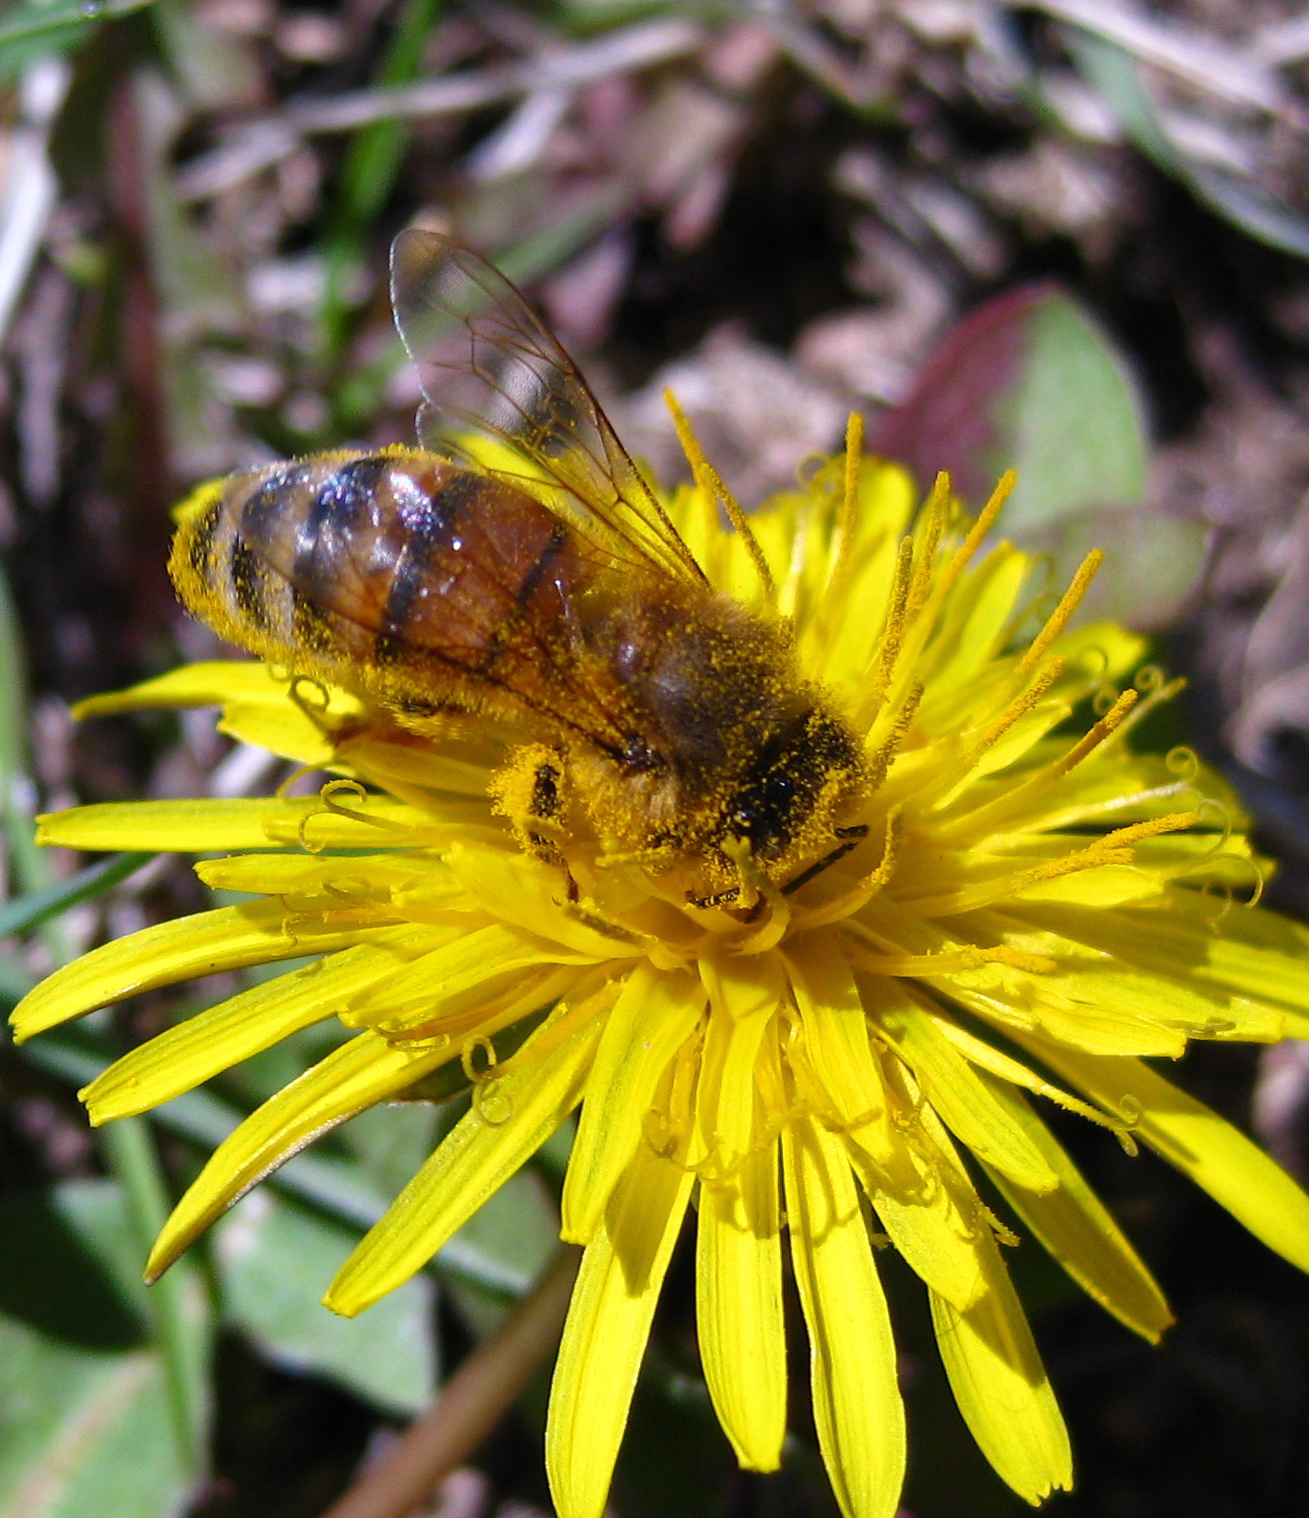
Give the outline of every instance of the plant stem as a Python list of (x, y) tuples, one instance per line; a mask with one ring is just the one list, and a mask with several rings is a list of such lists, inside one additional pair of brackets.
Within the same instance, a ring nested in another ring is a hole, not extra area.
[(563, 1247), (529, 1294), (513, 1308), (499, 1328), (457, 1369), (429, 1410), (406, 1431), (383, 1461), (369, 1468), (322, 1518), (404, 1518), (485, 1439), (558, 1341), (581, 1255), (574, 1247)]

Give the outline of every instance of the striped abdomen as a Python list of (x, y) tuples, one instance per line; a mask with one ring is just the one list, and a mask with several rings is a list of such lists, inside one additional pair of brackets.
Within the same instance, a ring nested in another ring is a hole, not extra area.
[(556, 709), (568, 661), (568, 598), (590, 574), (565, 525), (536, 499), (502, 481), (460, 468), (431, 452), (395, 448), (363, 456), (335, 454), (273, 465), (234, 478), (183, 517), (169, 565), (183, 603), (222, 635), (264, 657), (404, 710), (419, 712), (448, 703), (509, 709)]

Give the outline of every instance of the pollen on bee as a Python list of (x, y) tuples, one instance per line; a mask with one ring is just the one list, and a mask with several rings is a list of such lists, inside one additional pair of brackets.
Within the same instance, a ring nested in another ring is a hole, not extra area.
[(491, 781), (490, 792), (493, 811), (509, 820), (514, 837), (525, 850), (539, 854), (564, 835), (562, 820), (564, 801), (561, 788), (562, 764), (560, 754), (543, 744), (534, 743), (514, 747), (506, 764)]

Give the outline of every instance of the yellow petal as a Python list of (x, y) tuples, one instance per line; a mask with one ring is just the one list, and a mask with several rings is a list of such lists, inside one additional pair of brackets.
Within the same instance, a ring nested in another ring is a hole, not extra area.
[[(1222, 940), (1194, 935), (1190, 960), (1180, 955), (1170, 959), (1157, 940), (1171, 935), (1150, 913), (1087, 913), (1029, 914), (1025, 909), (1022, 916), (996, 912), (977, 914), (976, 931), (998, 937), (1014, 949), (1057, 961), (1057, 971), (1040, 976), (1040, 992), (1033, 1004), (1044, 1008), (1048, 988), (1072, 1005), (1071, 1017), (1082, 1027), (1081, 1009), (1094, 1008), (1094, 1016), (1132, 1019), (1138, 1026), (1157, 1025), (1167, 1037), (1276, 1042), (1284, 1035), (1285, 1014), (1255, 979), (1248, 995), (1236, 994), (1205, 968), (1204, 956), (1222, 953)], [(1062, 923), (1074, 936), (1034, 926), (1041, 919)], [(1269, 979), (1285, 967), (1270, 954)], [(1301, 966), (1301, 978), (1309, 981), (1309, 973)], [(1120, 1052), (1090, 1049), (1086, 1052)]]
[(902, 1187), (868, 1163), (862, 1151), (852, 1144), (849, 1157), (881, 1224), (898, 1252), (921, 1279), (957, 1306), (968, 1307), (986, 1286), (976, 1254), (977, 1229), (985, 1228), (979, 1200), (965, 1181), (954, 1187), (946, 1183), (939, 1155), (933, 1154), (926, 1134), (919, 1134), (913, 1144), (904, 1138), (905, 1152), (917, 1169), (917, 1183), (911, 1188)]
[(558, 871), (520, 853), (455, 845), (444, 851), (444, 860), (471, 901), (496, 918), (555, 941), (595, 961), (632, 956), (632, 941), (607, 935), (580, 919), (576, 909), (570, 909), (564, 898), (564, 884)]
[(408, 747), (362, 735), (342, 742), (336, 751), (354, 769), (393, 794), (402, 794), (406, 788), (418, 787), (426, 791), (441, 791), (460, 796), (478, 798), (485, 804), (489, 785), (498, 763), (492, 750), (485, 763), (462, 759), (443, 749)]
[(215, 1151), (168, 1219), (147, 1262), (147, 1279), (155, 1279), (227, 1208), (254, 1185), (329, 1128), (400, 1092), (454, 1056), (454, 1049), (400, 1050), (370, 1032), (364, 1032), (336, 1050), (260, 1106)]
[(345, 913), (340, 928), (288, 919), (286, 908), (278, 901), (246, 903), (159, 924), (100, 947), (65, 966), (35, 988), (17, 1005), (11, 1019), (16, 1040), (20, 1041), (91, 1010), (176, 981), (312, 953), (336, 951), (386, 927)]
[(1024, 1039), (1034, 1053), (1108, 1111), (1132, 1123), (1131, 1132), (1190, 1177), (1266, 1245), (1303, 1270), (1309, 1270), (1309, 1195), (1246, 1136), (1204, 1105), (1133, 1059), (1102, 1059)]
[(80, 703), (73, 712), (80, 719), (138, 709), (213, 706), (225, 708), (219, 728), (244, 741), (303, 763), (326, 764), (336, 756), (331, 733), (343, 720), (357, 715), (363, 709), (358, 699), (337, 688), (328, 688), (315, 681), (298, 701), (295, 696), (302, 688), (261, 661), (213, 661), (186, 666), (120, 692), (98, 695)]
[(1149, 647), (1148, 641), (1139, 634), (1131, 632), (1114, 623), (1099, 622), (1089, 625), (1080, 625), (1061, 634), (1051, 649), (1066, 659), (1070, 666), (1080, 666), (1084, 663), (1097, 680), (1118, 680), (1135, 672), (1145, 660)]
[(917, 1179), (889, 1118), (882, 1074), (871, 1051), (864, 1000), (843, 951), (841, 936), (837, 930), (819, 930), (805, 934), (788, 944), (785, 955), (804, 1032), (802, 1055), (793, 1061), (798, 1079), (805, 1083), (805, 1098), (868, 1152), (873, 1161), (908, 1187)]
[(1076, 1001), (1060, 993), (1061, 977), (1057, 974), (1039, 974), (994, 964), (980, 971), (952, 976), (948, 988), (949, 998), (1009, 1034), (1041, 1028), (1049, 1040), (1096, 1054), (1177, 1057), (1186, 1049), (1186, 1035), (1179, 1030), (1088, 1000)]
[(1119, 1227), (1026, 1099), (1002, 1081), (989, 1081), (992, 1093), (1041, 1152), (1060, 1180), (1056, 1190), (1042, 1194), (1019, 1187), (997, 1170), (988, 1168), (991, 1178), (1035, 1236), (1087, 1293), (1134, 1331), (1155, 1343), (1173, 1320), (1163, 1294)]
[(644, 962), (631, 973), (607, 1019), (588, 1080), (580, 1121), (569, 1161), (563, 1196), (561, 1237), (570, 1242), (587, 1243), (596, 1233), (613, 1187), (640, 1143), (644, 1120), (665, 1070), (700, 1019), (705, 993), (689, 973), (658, 970)]
[(326, 729), (303, 709), (294, 705), (284, 697), (278, 702), (235, 700), (225, 703), (223, 715), (216, 725), (219, 731), (253, 747), (263, 749), (299, 764), (321, 768), (339, 766), (340, 760), (330, 729)]
[(300, 852), (248, 853), (197, 862), (194, 867), (197, 877), (211, 888), (267, 895), (325, 895), (344, 905), (358, 899), (390, 903), (391, 893), (421, 882), (430, 896), (442, 890), (453, 900), (457, 891), (453, 881), (438, 860), (413, 850), (345, 857), (312, 855)]
[(903, 992), (884, 981), (870, 984), (865, 994), (871, 1010), (876, 1004), (877, 1022), (911, 1070), (943, 1122), (978, 1156), (1030, 1190), (1049, 1191), (1057, 1184), (1055, 1174), (1025, 1133), (1013, 1124), (974, 1070), (937, 1029), (929, 1015)]
[[(364, 1021), (397, 1038), (456, 1036), (485, 1020), (488, 1009), (504, 996), (513, 996), (532, 974), (558, 964), (587, 966), (593, 961), (559, 945), (496, 922), (478, 926), (474, 917), (458, 937), (399, 971), (388, 986), (386, 996), (367, 1008), (350, 1009), (346, 1021)], [(449, 911), (438, 914), (449, 921)]]
[[(269, 665), (257, 660), (209, 661), (187, 665), (122, 691), (99, 694), (80, 702), (74, 709), (74, 716), (82, 719), (147, 708), (220, 706), (235, 699), (257, 700), (289, 704), (289, 681), (274, 675)], [(359, 710), (359, 702), (336, 690), (332, 697), (343, 712)]]
[(1171, 885), (1158, 906), (1107, 914), (1080, 911), (1072, 906), (1024, 909), (1023, 915), (1061, 935), (1097, 947), (1120, 960), (1208, 987), (1215, 985), (1263, 1002), (1309, 1011), (1309, 929), (1262, 908), (1233, 906), (1222, 915), (1211, 899), (1194, 890)]
[(983, 1237), (979, 1251), (989, 1288), (970, 1309), (961, 1311), (933, 1292), (930, 1299), (938, 1346), (959, 1408), (980, 1448), (1001, 1477), (1029, 1503), (1039, 1503), (1055, 1489), (1068, 1489), (1072, 1483), (1071, 1453), (1066, 1430), (1024, 1314), (993, 1238)]
[(1158, 879), (1132, 866), (1109, 864), (1067, 875), (1050, 878), (1016, 892), (1012, 898), (1015, 903), (1072, 903), (1093, 912), (1119, 907), (1158, 896), (1161, 888)]
[(393, 973), (425, 945), (433, 930), (405, 930), (389, 932), (382, 941), (352, 947), (295, 971), (261, 983), (165, 1031), (114, 1063), (78, 1095), (86, 1103), (92, 1125), (144, 1112), (167, 1101), (298, 1030), (332, 1015), (347, 997)]
[(782, 1302), (782, 1282), (776, 1142), (751, 1154), (732, 1177), (719, 1185), (700, 1186), (696, 1267), (697, 1327), (703, 1370), (715, 1410), (742, 1467), (763, 1471), (778, 1469), (786, 1427), (786, 1349)]
[(202, 799), (96, 804), (38, 817), (37, 843), (93, 850), (144, 850), (198, 852), (268, 848), (270, 839), (263, 823), (267, 817), (286, 808), (284, 803), (260, 799)]
[[(880, 615), (849, 616), (848, 605), (879, 608), (886, 606), (896, 565), (896, 549), (917, 505), (915, 489), (904, 471), (865, 460), (859, 471), (858, 495), (852, 544), (846, 544), (844, 596), (829, 599), (818, 609), (833, 615), (804, 616), (808, 607), (801, 604), (797, 627), (800, 654), (807, 671), (836, 688), (858, 688), (858, 682), (865, 680), (882, 632)], [(811, 595), (825, 592), (829, 583), (831, 553), (839, 550), (840, 531), (832, 531), (829, 554), (804, 553), (799, 572), (812, 565), (814, 584), (804, 587)], [(805, 524), (805, 549), (812, 530), (810, 518)], [(785, 604), (780, 609), (789, 615), (793, 609)], [(796, 556), (788, 550), (787, 558), (794, 564)], [(805, 502), (806, 517), (812, 506)]]
[(712, 1010), (707, 1027), (697, 1087), (697, 1135), (693, 1145), (695, 1165), (712, 1180), (732, 1172), (757, 1144), (756, 1067), (762, 1040), (781, 1001), (785, 986), (784, 967), (778, 955), (765, 954), (748, 956), (702, 956), (699, 964), (701, 979), (709, 995)]
[[(933, 659), (948, 660), (949, 685), (972, 685), (1010, 638), (1014, 606), (1031, 569), (1024, 555), (1000, 548), (985, 559), (953, 595), (932, 648)], [(946, 720), (957, 725), (958, 705), (953, 712), (946, 714)], [(920, 707), (920, 718), (926, 721), (926, 712)]]
[(465, 1221), (526, 1161), (555, 1130), (578, 1101), (600, 1027), (599, 1016), (582, 1016), (561, 1038), (558, 1015), (535, 1032), (520, 1051), (525, 1061), (514, 1070), (484, 1083), (473, 1106), (409, 1182), (383, 1218), (361, 1240), (332, 1283), (323, 1302), (344, 1316), (354, 1316), (418, 1271)]
[(279, 843), (294, 847), (374, 847), (391, 841), (400, 847), (431, 840), (409, 835), (409, 829), (422, 827), (424, 819), (408, 806), (372, 794), (365, 799), (348, 798), (349, 810), (373, 818), (376, 826), (326, 807), (320, 798), (276, 799), (209, 799), (97, 804), (39, 817), (37, 842), (91, 850), (141, 850), (175, 852), (216, 852), (264, 849)]
[(896, 1356), (888, 1312), (844, 1146), (809, 1118), (799, 1116), (783, 1131), (786, 1207), (795, 1277), (811, 1343), (811, 1381), (815, 1418), (822, 1455), (845, 1518), (892, 1518), (897, 1509), (906, 1464), (904, 1414), (896, 1376)]
[(603, 1226), (587, 1247), (570, 1306), (553, 1378), (546, 1436), (546, 1461), (551, 1492), (560, 1518), (601, 1518), (656, 1302), (691, 1191), (692, 1174), (675, 1160), (665, 1160), (642, 1142), (610, 1200)]

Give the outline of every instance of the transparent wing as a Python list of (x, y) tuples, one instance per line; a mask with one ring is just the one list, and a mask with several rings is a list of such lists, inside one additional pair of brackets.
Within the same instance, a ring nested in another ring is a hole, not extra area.
[[(632, 461), (573, 362), (512, 284), (485, 260), (441, 234), (415, 229), (400, 233), (391, 247), (391, 291), (397, 328), (416, 367), (427, 404), (419, 411), (418, 428), (421, 445), (464, 461), (469, 458), (468, 434), (499, 444), (490, 467), (503, 476), (546, 485), (550, 504), (575, 530), (621, 561), (633, 553), (669, 575), (703, 581), (703, 574)], [(510, 450), (502, 468), (495, 455)], [(488, 468), (488, 459), (478, 452), (477, 463)]]

